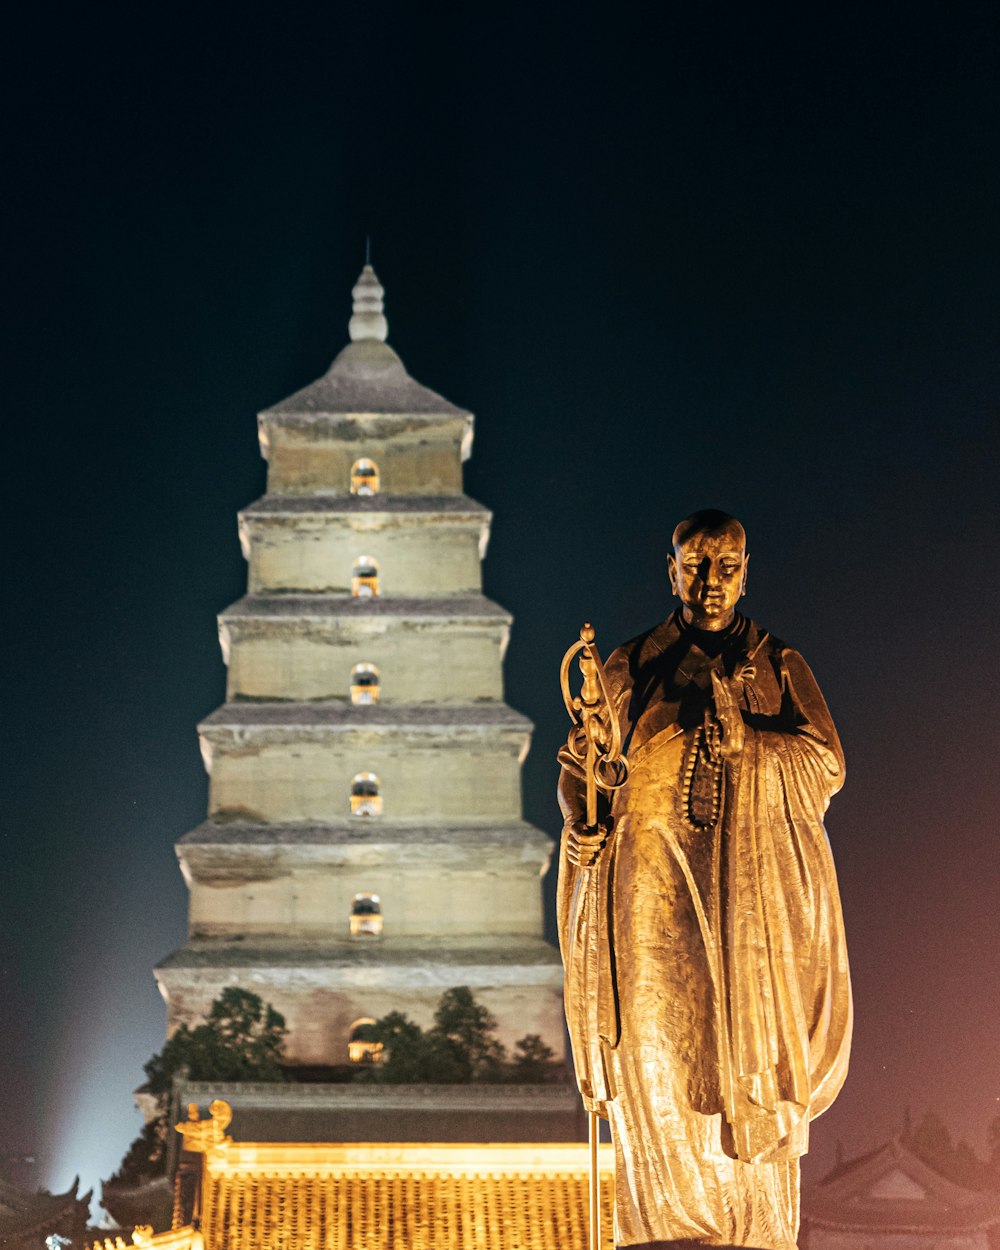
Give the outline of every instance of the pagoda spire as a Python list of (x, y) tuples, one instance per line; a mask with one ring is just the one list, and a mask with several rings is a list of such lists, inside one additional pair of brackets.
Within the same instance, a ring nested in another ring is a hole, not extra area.
[(353, 301), (353, 314), (349, 322), (349, 334), (352, 342), (371, 340), (383, 342), (387, 339), (388, 325), (384, 312), (384, 290), (371, 264), (366, 262), (352, 291)]

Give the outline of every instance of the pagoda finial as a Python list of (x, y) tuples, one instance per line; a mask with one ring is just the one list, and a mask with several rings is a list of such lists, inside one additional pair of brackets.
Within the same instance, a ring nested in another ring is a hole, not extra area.
[(366, 340), (385, 341), (388, 333), (388, 324), (384, 314), (384, 290), (370, 263), (366, 263), (352, 292), (353, 298), (353, 314), (349, 323), (349, 334), (353, 342)]

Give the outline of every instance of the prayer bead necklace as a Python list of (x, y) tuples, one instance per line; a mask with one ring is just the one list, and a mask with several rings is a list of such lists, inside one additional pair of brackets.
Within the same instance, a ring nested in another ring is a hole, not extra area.
[[(692, 740), (684, 770), (682, 785), (682, 813), (686, 824), (693, 832), (704, 832), (715, 828), (721, 808), (723, 773), (723, 762), (721, 754), (721, 735), (718, 725), (706, 722), (697, 729)], [(696, 772), (700, 772), (699, 765), (710, 770), (710, 775), (706, 780), (703, 773), (699, 778), (700, 784), (695, 788)], [(708, 801), (708, 813), (703, 813), (706, 797)], [(695, 806), (703, 810), (696, 813)]]

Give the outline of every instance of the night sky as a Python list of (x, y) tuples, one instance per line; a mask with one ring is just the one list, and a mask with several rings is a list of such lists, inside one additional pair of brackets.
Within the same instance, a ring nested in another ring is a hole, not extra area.
[(254, 414), (320, 375), (345, 341), (350, 294), (370, 232), (395, 346), (414, 377), (478, 414), (465, 489), (496, 512), (484, 588), (517, 618), (506, 666), (508, 699), (538, 725), (523, 779), (526, 817), (556, 834), (553, 755), (566, 730), (556, 667), (586, 617), (606, 649), (652, 625), (670, 609), (664, 558), (674, 521), (697, 507), (724, 507), (745, 521), (752, 558), (747, 612), (806, 655), (831, 706), (848, 754), (848, 781), (828, 815), (847, 921), (858, 1014), (850, 1079), (834, 1109), (815, 1126), (807, 1178), (831, 1164), (837, 1142), (860, 1153), (930, 1107), (979, 1149), (1000, 1106), (1000, 786), (996, 647), (1000, 382), (1000, 67), (996, 5), (900, 6), (502, 6), (444, 4), (318, 6), (311, 22), (249, 7), (156, 19), (87, 6), (71, 17), (40, 9), (8, 28), (4, 94), (3, 685), (2, 1121), (5, 1153), (36, 1153), (38, 1184), (108, 1176), (140, 1124), (130, 1097), (165, 1025), (150, 967), (184, 940), (186, 897), (172, 843), (205, 816), (206, 790), (194, 726), (224, 698), (214, 615), (244, 592), (235, 513), (264, 490)]

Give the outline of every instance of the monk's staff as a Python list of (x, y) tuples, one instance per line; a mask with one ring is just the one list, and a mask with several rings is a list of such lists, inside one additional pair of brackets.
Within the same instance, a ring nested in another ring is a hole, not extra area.
[[(597, 790), (609, 795), (623, 784), (627, 776), (628, 762), (623, 754), (620, 726), (608, 687), (605, 671), (595, 644), (595, 633), (589, 622), (582, 627), (579, 640), (565, 652), (560, 669), (560, 681), (565, 704), (573, 725), (567, 740), (567, 752), (582, 767), (586, 790), (586, 828), (595, 838), (598, 832)], [(589, 1174), (589, 1250), (601, 1250), (601, 1232), (599, 1158), (599, 1115), (593, 1104), (588, 1116), (590, 1169)], [(589, 864), (579, 866), (588, 878), (583, 884), (588, 902), (588, 924), (595, 926), (594, 941), (587, 946), (592, 951), (600, 948), (600, 905), (594, 897), (597, 881), (590, 876), (598, 861), (596, 853)], [(593, 959), (585, 982), (595, 1021), (591, 1043), (600, 1054), (601, 1042), (598, 969), (600, 961)], [(577, 654), (583, 681), (579, 696), (572, 696), (569, 677), (570, 663)]]

